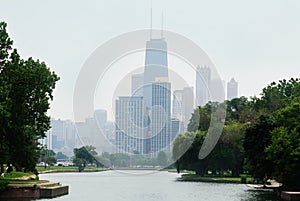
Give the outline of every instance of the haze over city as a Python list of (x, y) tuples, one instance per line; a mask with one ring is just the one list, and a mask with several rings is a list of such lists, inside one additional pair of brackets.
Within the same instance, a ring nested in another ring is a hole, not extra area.
[(44, 60), (61, 78), (55, 90), (54, 98), (49, 113), (53, 118), (73, 119), (73, 93), (76, 80), (82, 66), (91, 53), (102, 44), (110, 39), (123, 33), (141, 29), (148, 29), (150, 22), (150, 8), (153, 7), (153, 28), (161, 29), (161, 13), (164, 12), (164, 29), (178, 33), (192, 40), (204, 50), (215, 64), (222, 79), (228, 82), (233, 76), (239, 83), (239, 96), (258, 96), (262, 89), (270, 82), (299, 75), (300, 58), (298, 56), (300, 45), (299, 35), (300, 27), (296, 26), (299, 15), (300, 2), (292, 0), (287, 2), (270, 0), (241, 2), (236, 0), (222, 1), (193, 1), (189, 2), (171, 1), (136, 1), (91, 1), (87, 2), (59, 1), (41, 1), (18, 2), (16, 7), (16, 1), (4, 1), (0, 9), (1, 19), (8, 23), (8, 31), (14, 40), (14, 44), (22, 56), (26, 58), (30, 56)]

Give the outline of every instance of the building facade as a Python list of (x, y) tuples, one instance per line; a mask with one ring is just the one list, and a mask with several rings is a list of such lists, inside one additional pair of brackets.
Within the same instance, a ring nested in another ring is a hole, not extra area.
[(211, 71), (209, 67), (205, 66), (203, 67), (197, 66), (196, 73), (196, 102), (197, 106), (202, 106), (209, 102), (211, 95), (210, 96), (211, 80)]
[(145, 115), (145, 105), (143, 97), (123, 96), (118, 98), (116, 101), (116, 108), (115, 119), (116, 129), (115, 127), (116, 133), (116, 153), (135, 153), (144, 154), (144, 140), (145, 131), (144, 127), (145, 121), (144, 119)]
[(152, 95), (151, 130), (152, 134), (151, 141), (151, 155), (156, 156), (159, 151), (167, 150), (170, 151), (171, 137), (171, 83), (167, 82), (167, 78), (157, 78), (155, 82), (152, 83)]
[(233, 77), (227, 84), (227, 100), (232, 100), (230, 99), (237, 98), (238, 96), (238, 81), (237, 83)]

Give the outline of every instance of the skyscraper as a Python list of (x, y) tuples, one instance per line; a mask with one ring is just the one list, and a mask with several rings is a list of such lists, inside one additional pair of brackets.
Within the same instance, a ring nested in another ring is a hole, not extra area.
[(97, 124), (103, 128), (107, 122), (107, 111), (102, 109), (98, 109), (94, 111), (94, 119), (95, 119)]
[(142, 73), (138, 74), (133, 74), (131, 78), (131, 95), (134, 96), (143, 96), (143, 92), (144, 78), (144, 74)]
[(173, 114), (172, 112), (173, 117), (183, 122), (184, 128), (181, 128), (181, 130), (185, 131), (187, 130), (187, 126), (192, 115), (194, 108), (194, 98), (193, 87), (185, 87), (181, 90), (175, 90), (173, 96)]
[(158, 39), (150, 39), (146, 44), (145, 66), (144, 69), (144, 80), (143, 95), (147, 108), (151, 108), (152, 100), (152, 89), (151, 85), (153, 81), (154, 82), (157, 77), (168, 77), (168, 66), (167, 49), (167, 45), (166, 41), (162, 38)]
[(159, 151), (164, 150), (169, 148), (171, 141), (171, 83), (167, 81), (167, 78), (156, 78), (156, 81), (152, 83), (152, 108), (151, 115), (152, 113), (151, 122), (151, 128), (152, 134), (151, 143), (151, 155), (156, 156)]
[(210, 99), (211, 72), (210, 68), (206, 66), (202, 67), (201, 68), (198, 64), (196, 72), (196, 96), (197, 106), (202, 106), (206, 104)]
[(115, 115), (116, 131), (116, 153), (137, 153), (144, 154), (144, 128), (145, 120), (144, 122), (145, 112), (145, 105), (143, 97), (123, 96), (116, 99), (116, 111)]
[(230, 99), (237, 98), (238, 96), (238, 82), (235, 81), (233, 77), (227, 84), (227, 100), (232, 100)]

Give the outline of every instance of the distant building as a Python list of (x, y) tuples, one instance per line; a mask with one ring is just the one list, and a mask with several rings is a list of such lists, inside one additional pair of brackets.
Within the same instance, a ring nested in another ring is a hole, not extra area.
[(202, 106), (206, 104), (210, 99), (211, 96), (210, 95), (211, 75), (211, 71), (209, 67), (205, 66), (203, 67), (197, 66), (196, 73), (196, 100), (197, 106)]
[(144, 78), (144, 74), (142, 73), (138, 74), (133, 74), (131, 78), (131, 95), (134, 96), (143, 96), (143, 92)]
[(65, 139), (64, 141), (65, 136), (64, 123), (65, 122), (59, 119), (57, 120), (54, 119), (51, 119), (51, 123), (52, 139), (52, 146), (53, 150), (58, 150), (65, 146)]
[(116, 127), (116, 141), (115, 139), (116, 147), (116, 153), (137, 153), (144, 154), (144, 127), (145, 123), (144, 119), (145, 115), (145, 105), (143, 97), (126, 96), (122, 96), (117, 98), (116, 103), (115, 121)]
[(151, 123), (151, 130), (152, 134), (151, 143), (151, 155), (156, 156), (158, 152), (163, 150), (170, 149), (171, 139), (171, 83), (167, 81), (167, 78), (156, 78), (156, 81), (152, 83), (152, 100)]
[(85, 145), (90, 145), (94, 146), (99, 154), (103, 152), (113, 152), (113, 148), (109, 140), (106, 136), (106, 130), (104, 128), (100, 127), (99, 126), (95, 119), (90, 117), (85, 119), (85, 122), (76, 122), (76, 126), (78, 135), (78, 142), (75, 147), (87, 146)]
[(238, 82), (235, 81), (233, 77), (227, 84), (227, 100), (232, 100), (230, 99), (237, 98), (238, 96)]
[(194, 98), (193, 87), (185, 87), (181, 90), (175, 90), (173, 94), (173, 111), (172, 116), (182, 122), (183, 122), (184, 128), (181, 128), (185, 131), (187, 130), (187, 126), (192, 115), (194, 108)]
[(173, 142), (176, 137), (180, 132), (180, 128), (181, 124), (180, 126), (181, 122), (178, 120), (179, 119), (173, 118), (171, 120), (171, 129), (172, 127), (171, 131), (172, 135), (171, 133), (171, 142)]
[(105, 127), (105, 126), (107, 122), (107, 111), (102, 109), (98, 109), (94, 111), (94, 119), (95, 119), (97, 124), (101, 127)]
[(76, 146), (77, 134), (76, 130), (75, 125), (72, 121), (67, 120), (55, 119), (51, 119), (50, 124), (51, 128), (46, 132), (46, 137), (40, 141), (42, 145), (44, 145), (49, 149), (53, 150), (56, 152), (62, 152), (67, 155), (69, 156), (73, 155), (73, 150)]
[(212, 79), (211, 82), (210, 92), (211, 96), (211, 101), (214, 102), (220, 102), (220, 103), (224, 101), (225, 99), (225, 82), (223, 80), (219, 79)]
[(146, 44), (145, 66), (144, 69), (144, 78), (143, 95), (146, 105), (147, 108), (151, 108), (152, 98), (152, 90), (151, 86), (152, 82), (154, 82), (157, 77), (168, 77), (168, 64), (167, 49), (167, 45), (166, 41), (162, 38), (158, 39), (150, 39)]

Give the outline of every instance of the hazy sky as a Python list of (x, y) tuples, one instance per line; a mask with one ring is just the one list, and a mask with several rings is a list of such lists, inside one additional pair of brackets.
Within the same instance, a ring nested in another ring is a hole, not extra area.
[(165, 12), (165, 20), (164, 25), (165, 29), (178, 33), (192, 40), (202, 48), (214, 62), (223, 80), (228, 81), (233, 77), (239, 82), (239, 95), (249, 96), (258, 95), (263, 87), (272, 81), (276, 81), (283, 78), (300, 77), (300, 26), (299, 22), (300, 16), (300, 0), (294, 0), (226, 0), (186, 1), (164, 0), (133, 0), (119, 0), (101, 1), (97, 0), (83, 1), (65, 1), (51, 0), (47, 1), (33, 0), (20, 1), (16, 0), (0, 0), (0, 20), (8, 22), (8, 31), (15, 45), (22, 57), (26, 58), (30, 56), (45, 61), (48, 66), (58, 74), (61, 78), (57, 85), (49, 113), (52, 117), (66, 119), (73, 119), (73, 92), (77, 77), (82, 66), (91, 53), (102, 44), (108, 40), (123, 33), (141, 29), (149, 28), (150, 11), (151, 3), (153, 8), (153, 28), (161, 28), (161, 11)]

